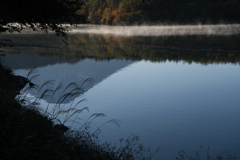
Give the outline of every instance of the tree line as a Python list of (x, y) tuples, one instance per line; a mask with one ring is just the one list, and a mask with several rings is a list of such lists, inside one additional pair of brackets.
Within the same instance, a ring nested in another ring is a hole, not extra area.
[(163, 24), (195, 24), (199, 23), (203, 24), (228, 23), (240, 23), (240, 0), (178, 0), (114, 0), (84, 0), (84, 6), (77, 12), (80, 14), (86, 16), (88, 21), (95, 24), (137, 24), (150, 24), (154, 23)]

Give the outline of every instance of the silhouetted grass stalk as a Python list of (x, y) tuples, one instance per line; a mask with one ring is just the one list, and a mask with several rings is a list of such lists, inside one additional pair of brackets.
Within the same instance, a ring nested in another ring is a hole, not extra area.
[[(213, 158), (210, 155), (210, 146), (208, 146), (207, 155), (206, 160), (234, 160), (238, 159), (238, 158), (230, 154), (227, 154), (229, 153), (222, 151), (224, 152), (222, 152), (217, 156)], [(176, 157), (177, 160), (202, 160), (201, 156), (200, 158), (200, 153), (202, 148), (201, 144), (199, 150), (197, 150), (195, 156), (196, 154), (196, 158), (191, 157), (187, 154), (186, 153), (186, 152), (182, 150), (178, 152), (179, 157)]]
[[(59, 138), (69, 144), (84, 146), (85, 149), (81, 148), (81, 152), (83, 152), (86, 156), (90, 151), (94, 158), (95, 159), (131, 159), (139, 159), (140, 156), (142, 159), (151, 159), (152, 155), (147, 155), (148, 157), (138, 154), (141, 152), (136, 152), (141, 150), (144, 152), (142, 145), (139, 144), (139, 147), (135, 149), (134, 153), (134, 148), (130, 149), (128, 147), (135, 147), (137, 144), (136, 138), (134, 135), (131, 140), (130, 136), (126, 141), (127, 142), (134, 141), (132, 142), (136, 145), (130, 145), (130, 143), (127, 143), (126, 146), (116, 149), (118, 148), (107, 143), (100, 145), (99, 143), (98, 136), (100, 133), (102, 127), (109, 123), (113, 123), (120, 127), (120, 121), (116, 119), (109, 120), (103, 124), (94, 131), (90, 133), (91, 123), (97, 118), (102, 117), (106, 117), (106, 115), (102, 113), (96, 113), (92, 114), (89, 118), (84, 121), (84, 123), (80, 123), (79, 114), (85, 111), (89, 111), (88, 107), (84, 107), (80, 109), (76, 109), (78, 105), (86, 99), (81, 99), (74, 105), (74, 99), (79, 96), (82, 96), (84, 92), (83, 88), (84, 84), (88, 83), (92, 83), (92, 79), (86, 79), (83, 83), (73, 82), (67, 85), (61, 94), (61, 96), (58, 100), (57, 103), (50, 107), (50, 103), (54, 95), (62, 89), (63, 84), (59, 84), (55, 89), (48, 88), (42, 91), (46, 86), (50, 84), (52, 85), (54, 82), (53, 80), (47, 81), (40, 86), (34, 84), (30, 85), (23, 90), (22, 94), (18, 96), (18, 100), (24, 102), (26, 104), (26, 108), (39, 111), (37, 108), (37, 106), (43, 98), (49, 98), (49, 102), (45, 109), (40, 113), (47, 116), (50, 121), (54, 123), (53, 125), (58, 126), (55, 124), (59, 123), (63, 125), (67, 122), (72, 121), (70, 128), (72, 128), (73, 124), (77, 123), (80, 127), (76, 130), (71, 129), (66, 132), (61, 132), (60, 137)], [(28, 75), (28, 79), (33, 80), (39, 76), (36, 72), (36, 68), (33, 68)], [(37, 94), (42, 93), (34, 99), (32, 98), (28, 99), (29, 91), (32, 89), (37, 90)], [(69, 100), (73, 99), (67, 107), (65, 106)], [(75, 150), (73, 146), (71, 146), (71, 150)], [(92, 159), (87, 156), (87, 159)], [(63, 117), (61, 122), (61, 117)], [(24, 110), (21, 112), (24, 113)], [(70, 118), (74, 117), (74, 119)]]

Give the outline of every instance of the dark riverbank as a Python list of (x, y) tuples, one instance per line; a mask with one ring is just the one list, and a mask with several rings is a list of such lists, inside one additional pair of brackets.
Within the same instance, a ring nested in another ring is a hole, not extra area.
[(20, 76), (14, 76), (16, 75), (12, 74), (12, 70), (6, 67), (4, 67), (0, 62), (0, 79), (1, 83), (0, 88), (3, 90), (11, 90), (9, 95), (8, 96), (14, 99), (14, 97), (16, 97), (24, 87), (26, 84), (30, 82), (27, 78)]
[(1, 125), (1, 135), (0, 154), (2, 159), (41, 159), (117, 159), (112, 155), (103, 151), (100, 146), (90, 141), (84, 133), (83, 131), (81, 135), (74, 134), (74, 138), (72, 133), (64, 134), (58, 129), (52, 120), (45, 115), (42, 115), (33, 104), (31, 106), (27, 106), (24, 99), (19, 99), (14, 97), (19, 96), (20, 90), (30, 81), (23, 77), (13, 75), (11, 70), (4, 67), (0, 64), (0, 79), (1, 83), (0, 90), (0, 106), (1, 111), (0, 115), (1, 119), (0, 121)]

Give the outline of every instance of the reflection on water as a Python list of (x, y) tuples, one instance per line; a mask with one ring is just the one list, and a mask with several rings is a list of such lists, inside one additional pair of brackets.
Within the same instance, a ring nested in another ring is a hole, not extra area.
[[(82, 81), (86, 78), (94, 78), (94, 86), (87, 86), (85, 96), (89, 100), (78, 107), (90, 107), (90, 113), (105, 113), (109, 119), (118, 119), (123, 122), (120, 130), (116, 127), (109, 125), (103, 128), (103, 139), (114, 142), (119, 138), (126, 137), (133, 133), (138, 135), (146, 146), (161, 147), (160, 154), (154, 158), (173, 159), (177, 156), (177, 151), (183, 149), (193, 156), (199, 145), (203, 146), (202, 154), (206, 154), (207, 146), (210, 145), (210, 153), (214, 156), (222, 151), (227, 151), (239, 157), (240, 135), (239, 115), (240, 111), (239, 105), (240, 75), (239, 65), (240, 59), (240, 34), (230, 36), (214, 35), (220, 27), (213, 28), (212, 35), (199, 35), (188, 29), (189, 34), (185, 36), (143, 36), (125, 37), (114, 34), (107, 35), (93, 34), (92, 29), (100, 29), (95, 26), (91, 28), (82, 25), (75, 33), (69, 35), (68, 45), (62, 44), (62, 39), (53, 35), (37, 34), (21, 34), (6, 35), (16, 44), (14, 48), (6, 49), (8, 55), (5, 60), (5, 64), (13, 68), (16, 74), (26, 75), (32, 67), (39, 66), (38, 73), (42, 76), (34, 82), (40, 85), (51, 78), (57, 81), (54, 87), (61, 83), (67, 84), (74, 81)], [(106, 120), (98, 119), (92, 127), (102, 125)], [(172, 27), (164, 29), (176, 32), (182, 27)], [(228, 33), (232, 33), (239, 28), (233, 26)], [(89, 34), (79, 34), (83, 30), (88, 30)], [(83, 114), (81, 118), (87, 118), (89, 114)], [(42, 102), (43, 108), (47, 100)], [(79, 102), (80, 97), (74, 101)], [(56, 96), (52, 103), (59, 97)]]
[[(34, 35), (30, 34), (24, 35), (17, 34), (10, 36), (16, 46), (14, 48), (6, 49), (7, 55), (35, 55), (39, 57), (46, 58), (52, 57), (57, 58), (71, 59), (75, 58), (76, 60), (88, 58), (98, 60), (124, 59), (133, 61), (148, 60), (155, 62), (163, 62), (167, 60), (176, 61), (184, 61), (189, 63), (194, 62), (206, 64), (211, 63), (239, 63), (240, 59), (240, 35), (226, 36), (180, 36), (158, 37), (127, 37), (103, 35), (73, 34), (69, 35), (68, 45), (62, 43), (62, 39), (53, 35), (38, 34)], [(21, 41), (23, 37), (25, 40)], [(8, 61), (7, 57), (6, 61)]]
[[(114, 74), (85, 94), (89, 101), (80, 106), (89, 106), (91, 113), (95, 113), (102, 112), (106, 114), (108, 119), (118, 119), (122, 121), (121, 130), (113, 125), (108, 125), (103, 128), (103, 139), (115, 142), (122, 137), (126, 137), (133, 133), (139, 135), (144, 144), (153, 148), (160, 147), (161, 149), (158, 156), (162, 159), (169, 159), (173, 160), (179, 150), (183, 149), (193, 157), (196, 151), (201, 144), (203, 147), (201, 154), (202, 159), (206, 159), (207, 146), (210, 145), (210, 153), (214, 156), (222, 151), (226, 151), (240, 157), (239, 140), (240, 136), (240, 106), (239, 92), (240, 88), (240, 71), (239, 66), (229, 64), (219, 65), (215, 64), (206, 66), (194, 63), (190, 65), (182, 62), (177, 63), (168, 61), (164, 63), (154, 63), (142, 61), (133, 64), (123, 70)], [(103, 124), (106, 119), (98, 119), (95, 125)]]
[[(89, 59), (84, 60), (71, 64), (66, 63), (60, 64), (48, 65), (41, 67), (37, 68), (36, 74), (30, 75), (29, 78), (39, 73), (39, 76), (31, 81), (40, 87), (46, 82), (50, 80), (56, 81), (52, 84), (48, 84), (43, 87), (39, 93), (37, 90), (32, 90), (29, 92), (33, 95), (37, 95), (40, 96), (47, 89), (56, 89), (61, 83), (63, 87), (55, 93), (53, 97), (44, 97), (43, 99), (50, 103), (57, 103), (67, 85), (73, 82), (79, 83), (81, 85), (86, 79), (91, 78), (93, 79), (93, 85), (95, 85), (99, 83), (109, 76), (132, 63), (131, 61), (124, 61), (126, 60), (121, 61), (113, 60), (109, 62), (107, 61), (101, 61), (97, 63), (93, 60)], [(15, 69), (14, 72), (15, 74), (20, 75), (26, 77), (31, 69)], [(92, 84), (87, 83), (83, 86), (84, 92), (88, 90), (92, 87)], [(69, 100), (63, 103), (72, 101), (74, 99), (67, 99)], [(65, 93), (69, 91), (68, 89)], [(74, 98), (76, 97), (71, 97)]]

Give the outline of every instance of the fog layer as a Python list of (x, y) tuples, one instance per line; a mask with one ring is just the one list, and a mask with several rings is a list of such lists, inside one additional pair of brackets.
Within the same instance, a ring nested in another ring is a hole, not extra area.
[(117, 35), (124, 36), (161, 36), (182, 35), (229, 35), (240, 34), (240, 24), (235, 24), (233, 25), (192, 25), (160, 26), (117, 26), (95, 25), (80, 25), (77, 27), (73, 27), (71, 32), (69, 33), (82, 33), (103, 34)]

